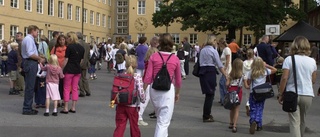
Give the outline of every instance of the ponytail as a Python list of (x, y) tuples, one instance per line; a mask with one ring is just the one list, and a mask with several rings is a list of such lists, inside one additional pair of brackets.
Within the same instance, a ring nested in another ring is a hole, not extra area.
[(127, 69), (126, 73), (129, 74), (134, 74), (134, 70), (132, 66), (130, 65)]

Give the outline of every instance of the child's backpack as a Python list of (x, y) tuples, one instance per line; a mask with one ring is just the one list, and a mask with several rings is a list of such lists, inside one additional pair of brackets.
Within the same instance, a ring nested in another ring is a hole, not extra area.
[(114, 78), (113, 83), (111, 94), (111, 104), (127, 105), (131, 105), (136, 103), (137, 99), (137, 95), (138, 93), (134, 89), (135, 81), (133, 75), (129, 74), (125, 74), (121, 73), (123, 74), (116, 74)]
[(158, 51), (158, 53), (160, 56), (163, 62), (163, 64), (161, 68), (157, 74), (153, 81), (152, 88), (156, 90), (164, 91), (168, 91), (170, 90), (172, 81), (171, 80), (170, 75), (167, 69), (167, 63), (170, 58), (172, 55), (171, 53), (166, 62), (164, 62), (164, 60), (161, 54)]
[(89, 60), (90, 64), (95, 65), (97, 61), (98, 58), (96, 53), (94, 51)]
[(116, 53), (115, 58), (117, 64), (119, 64), (123, 63), (125, 59), (124, 60), (124, 56), (120, 53)]

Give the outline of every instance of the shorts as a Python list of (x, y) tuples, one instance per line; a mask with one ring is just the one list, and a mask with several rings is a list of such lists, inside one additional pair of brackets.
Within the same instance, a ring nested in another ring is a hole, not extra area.
[(17, 80), (18, 75), (17, 71), (10, 71), (9, 74), (9, 78), (13, 81)]

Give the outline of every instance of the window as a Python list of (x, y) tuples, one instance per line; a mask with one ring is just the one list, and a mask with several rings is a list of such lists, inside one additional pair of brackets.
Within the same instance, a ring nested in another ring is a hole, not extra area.
[(128, 26), (127, 23), (128, 25), (127, 21), (118, 21), (117, 23), (117, 27), (127, 27)]
[(192, 44), (195, 44), (197, 42), (198, 38), (197, 39), (197, 34), (190, 34), (190, 41), (188, 41)]
[(15, 36), (15, 35), (18, 31), (18, 26), (11, 25), (10, 28), (10, 36)]
[(80, 7), (77, 6), (76, 9), (76, 21), (80, 22)]
[(48, 6), (48, 15), (53, 16), (54, 16), (54, 0), (49, 0), (48, 3), (49, 3)]
[(143, 33), (138, 33), (137, 36), (137, 40), (138, 42), (140, 37), (145, 37), (145, 34)]
[(102, 38), (102, 42), (106, 42), (105, 38)]
[(106, 4), (106, 0), (102, 0), (102, 3)]
[(146, 4), (145, 6), (145, 1), (143, 0), (144, 1), (139, 0), (138, 3), (138, 15), (144, 15), (145, 14)]
[(48, 30), (48, 39), (51, 40), (53, 39), (53, 34), (52, 36), (53, 32), (52, 30)]
[(2, 24), (0, 24), (0, 40), (3, 40), (4, 38), (4, 25)]
[(127, 20), (128, 19), (128, 15), (117, 15), (117, 20)]
[(108, 5), (111, 6), (111, 2), (112, 4), (111, 0), (108, 0)]
[(63, 9), (64, 3), (61, 1), (59, 1), (58, 4), (58, 16), (59, 18), (63, 18)]
[(37, 0), (37, 12), (43, 14), (43, 0)]
[[(4, 0), (0, 0), (0, 5), (4, 5)], [(1, 37), (0, 39), (1, 41)], [(0, 27), (1, 27), (1, 26), (0, 25)], [(0, 31), (0, 33), (1, 33), (1, 32)]]
[(96, 37), (96, 43), (100, 43), (100, 38), (98, 37)]
[(20, 8), (18, 7), (19, 3), (19, 0), (11, 0), (11, 7), (16, 8)]
[(97, 0), (97, 2), (100, 2), (100, 0)]
[(117, 8), (117, 13), (127, 13), (128, 12), (128, 8)]
[(180, 43), (180, 41), (179, 34), (172, 34), (172, 36), (174, 43)]
[(43, 31), (44, 30), (40, 29), (38, 34), (37, 41), (38, 42), (40, 42), (40, 39), (41, 35), (45, 35), (43, 33)]
[[(67, 19), (72, 20), (72, 4), (67, 4)], [(78, 12), (76, 11), (76, 15)], [(77, 17), (77, 16), (76, 16)], [(77, 18), (76, 18), (77, 19)]]
[(83, 35), (83, 39), (86, 43), (87, 41), (87, 36), (85, 35)]
[(111, 29), (111, 16), (108, 16), (108, 28)]
[(117, 6), (120, 7), (127, 7), (128, 5), (128, 1), (118, 1)]
[(161, 0), (155, 0), (155, 12), (158, 11), (160, 11), (160, 6)]
[(244, 43), (243, 44), (247, 45), (251, 44), (251, 37), (253, 37), (249, 34), (244, 34), (243, 38), (244, 40), (243, 41)]
[(99, 26), (100, 26), (100, 13), (97, 12), (96, 15), (96, 25)]
[(104, 13), (102, 16), (102, 26), (105, 27), (106, 27), (106, 15)]
[(83, 22), (87, 23), (87, 9), (83, 9)]
[[(28, 27), (24, 27), (24, 35), (25, 37), (28, 33)], [(39, 37), (39, 36), (38, 35), (38, 37)]]
[(31, 0), (25, 0), (25, 10), (27, 11), (31, 11), (31, 7), (32, 3), (31, 5)]
[(118, 34), (124, 34), (128, 33), (128, 32), (127, 28), (118, 28), (117, 30)]
[(90, 24), (94, 25), (94, 12), (92, 11), (90, 11)]

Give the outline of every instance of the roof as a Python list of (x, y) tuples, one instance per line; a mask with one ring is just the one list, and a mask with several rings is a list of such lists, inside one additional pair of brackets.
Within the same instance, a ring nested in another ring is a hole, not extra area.
[(312, 26), (304, 21), (302, 21), (302, 20), (298, 22), (286, 31), (281, 34), (272, 41), (279, 42), (292, 42), (295, 38), (297, 36), (302, 36), (306, 37), (309, 41), (310, 42), (320, 42), (320, 30)]

